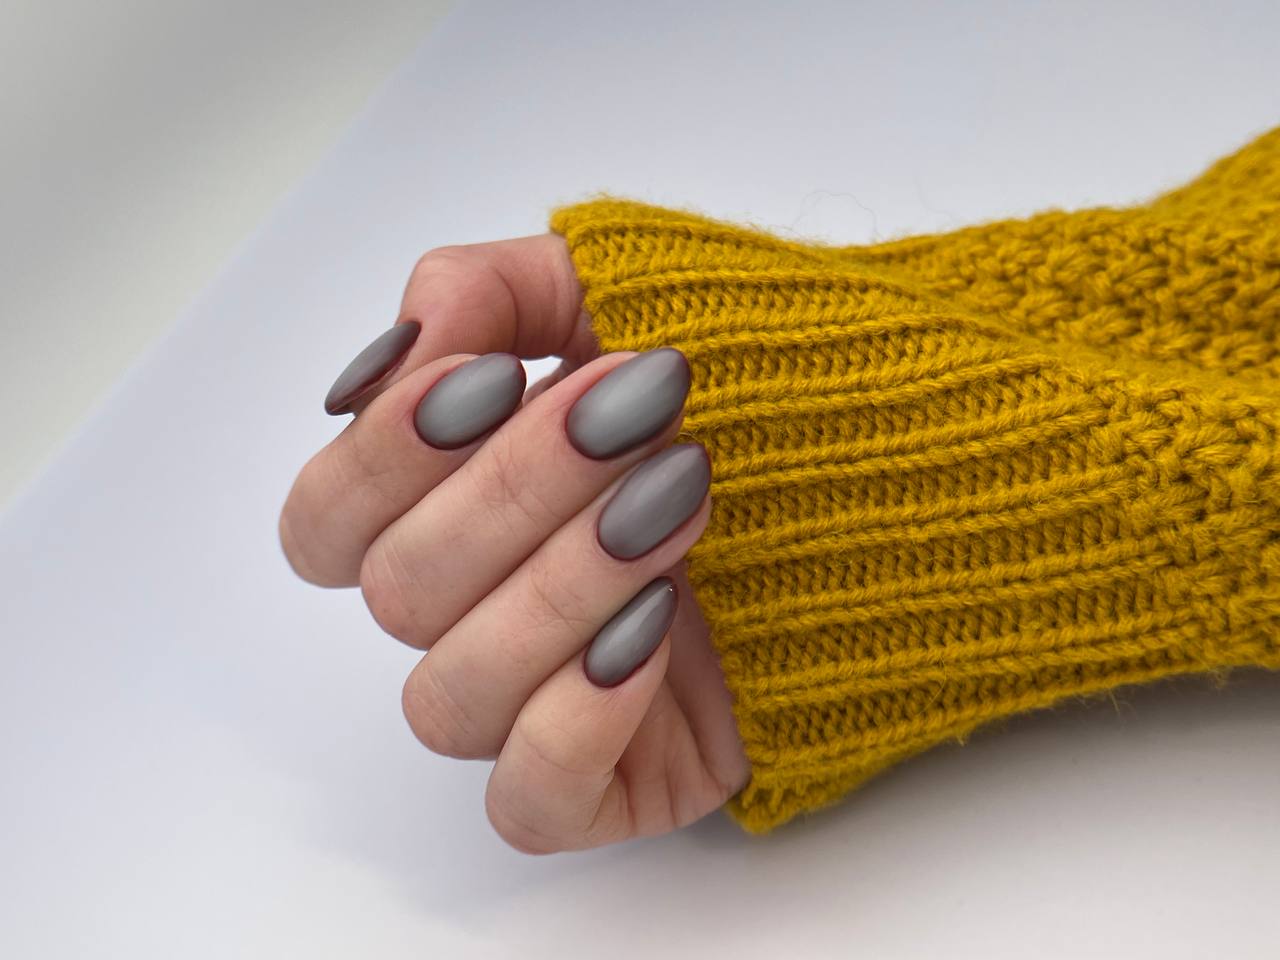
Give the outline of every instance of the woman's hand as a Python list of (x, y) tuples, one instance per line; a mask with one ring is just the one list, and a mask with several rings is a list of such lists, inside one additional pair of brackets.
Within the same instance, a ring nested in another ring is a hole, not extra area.
[[(722, 676), (681, 560), (710, 517), (705, 453), (694, 444), (674, 447), (688, 368), (673, 351), (652, 351), (607, 382), (603, 380), (637, 354), (599, 355), (568, 252), (559, 236), (545, 236), (431, 251), (419, 261), (406, 288), (400, 322), (340, 378), (325, 405), (332, 412), (355, 412), (355, 420), (300, 471), (281, 514), (280, 537), (289, 562), (302, 578), (322, 586), (359, 586), (375, 619), (392, 637), (429, 652), (410, 673), (402, 703), (412, 730), (429, 749), (447, 756), (496, 759), (486, 794), (486, 810), (497, 832), (516, 849), (537, 853), (589, 847), (674, 830), (714, 810), (745, 784), (749, 774)], [(524, 392), (523, 370), (507, 355), (565, 358), (557, 373)], [(602, 628), (640, 594), (636, 603), (583, 655)], [(575, 403), (598, 383), (602, 387), (575, 411)]]

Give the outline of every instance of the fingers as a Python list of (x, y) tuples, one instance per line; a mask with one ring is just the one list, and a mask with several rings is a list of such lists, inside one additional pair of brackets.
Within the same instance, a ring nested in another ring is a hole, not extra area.
[[(675, 446), (647, 460), (559, 530), (445, 634), (407, 678), (403, 699), (406, 716), (417, 737), (433, 752), (461, 758), (492, 757), (502, 748), (525, 701), (561, 664), (592, 644), (592, 676), (602, 684), (620, 681), (634, 664), (627, 659), (634, 650), (612, 620), (658, 576), (671, 570), (701, 535), (710, 516), (709, 471), (704, 450), (696, 444)], [(619, 552), (617, 541), (624, 539), (630, 549)]]
[(606, 689), (588, 681), (580, 656), (563, 665), (529, 699), (520, 712), (510, 736), (493, 769), (486, 792), (486, 811), (496, 831), (511, 845), (527, 853), (544, 853), (603, 845), (646, 832), (646, 818), (637, 810), (617, 767), (662, 689), (671, 643), (664, 639), (647, 661), (623, 683)]
[[(280, 535), (286, 556), (298, 574), (313, 584), (335, 588), (358, 584), (361, 562), (370, 544), (388, 526), (467, 459), (489, 431), (460, 448), (445, 450), (426, 443), (417, 428), (417, 407), (423, 398), (434, 395), (437, 385), (474, 359), (472, 355), (452, 355), (433, 361), (385, 389), (347, 428), (306, 463), (294, 482), (280, 516)], [(513, 387), (523, 384), (524, 370), (514, 357), (505, 365)]]
[[(448, 369), (435, 367), (438, 376), (416, 377), (419, 371), (452, 355), (518, 351), (525, 357), (556, 353), (579, 365), (596, 353), (595, 339), (581, 307), (581, 291), (563, 239), (549, 234), (499, 242), (441, 248), (423, 255), (408, 281), (398, 322), (368, 345), (336, 379), (324, 403), (327, 413), (364, 413), (378, 397), (413, 377), (413, 388), (400, 394), (400, 402), (382, 406), (376, 429), (348, 430), (306, 466), (281, 515), (278, 532), (287, 558), (303, 578), (323, 586), (351, 586), (357, 582), (360, 556), (375, 536), (440, 478), (436, 460), (417, 473), (420, 482), (406, 484), (427, 455), (406, 430), (405, 411)], [(449, 471), (461, 460), (448, 458)]]
[(328, 413), (361, 413), (377, 395), (432, 361), (451, 354), (509, 352), (528, 359), (555, 354), (583, 362), (595, 354), (595, 340), (582, 309), (582, 293), (563, 238), (552, 234), (496, 242), (439, 248), (426, 253), (415, 266), (406, 287), (397, 324), (367, 347), (336, 380), (325, 403)]
[(467, 460), (376, 537), (364, 555), (359, 580), (371, 613), (388, 633), (415, 647), (429, 648), (551, 536), (636, 462), (670, 442), (678, 432), (689, 369), (678, 351), (663, 349), (639, 355), (612, 354), (594, 361), (547, 390), (495, 431)]
[(376, 338), (358, 354), (337, 377), (327, 393), (324, 404), (326, 413), (333, 415), (349, 412), (350, 403), (373, 393), (377, 384), (385, 379), (389, 379), (387, 375), (401, 364), (420, 334), (421, 326), (417, 320), (407, 320), (396, 324)]

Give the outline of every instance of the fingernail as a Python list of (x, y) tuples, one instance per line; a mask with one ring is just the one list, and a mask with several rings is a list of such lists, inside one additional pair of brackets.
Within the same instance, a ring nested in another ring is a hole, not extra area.
[(520, 405), (526, 382), (525, 369), (518, 358), (508, 353), (491, 353), (470, 360), (440, 379), (420, 401), (415, 413), (415, 427), (420, 437), (433, 447), (449, 450), (464, 446), (507, 419)]
[(682, 353), (674, 348), (664, 347), (638, 355), (613, 369), (579, 398), (570, 411), (566, 421), (568, 439), (579, 452), (592, 459), (607, 459), (629, 450), (658, 434), (676, 417), (683, 405), (690, 386), (690, 372), (688, 362)]
[(334, 415), (347, 412), (347, 406), (375, 384), (404, 357), (418, 337), (421, 328), (417, 320), (396, 324), (373, 341), (355, 357), (335, 380), (325, 399), (325, 412)]
[(620, 610), (597, 634), (590, 644), (585, 659), (585, 673), (591, 682), (602, 687), (615, 686), (624, 680), (654, 652), (669, 629), (676, 615), (678, 595), (673, 581), (666, 577), (659, 577), (647, 585)]
[(603, 548), (615, 558), (627, 560), (640, 556), (658, 544), (696, 512), (710, 488), (710, 466), (706, 452), (699, 443), (675, 445), (647, 459), (630, 474), (604, 508), (598, 521), (598, 538)]

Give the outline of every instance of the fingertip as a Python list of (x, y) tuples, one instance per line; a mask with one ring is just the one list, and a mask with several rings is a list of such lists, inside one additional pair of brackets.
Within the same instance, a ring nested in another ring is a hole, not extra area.
[(334, 381), (325, 397), (324, 408), (327, 414), (335, 416), (357, 411), (357, 405), (368, 400), (404, 362), (421, 332), (421, 323), (412, 320), (396, 323), (361, 350), (347, 365)]
[(649, 660), (666, 637), (675, 618), (679, 596), (673, 579), (663, 576), (653, 580), (642, 589), (598, 631), (583, 656), (583, 670), (588, 680), (599, 688), (610, 688), (622, 684)]
[(548, 233), (512, 239), (437, 248), (424, 254), (413, 269), (402, 300), (403, 316), (431, 316), (438, 324), (440, 345), (448, 349), (471, 349), (481, 353), (505, 349), (525, 358), (559, 355), (584, 345), (582, 291), (571, 256), (562, 237)]

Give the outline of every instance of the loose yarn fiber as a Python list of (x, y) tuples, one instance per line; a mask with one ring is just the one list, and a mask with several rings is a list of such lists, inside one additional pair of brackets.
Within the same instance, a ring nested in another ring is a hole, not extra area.
[(704, 444), (713, 464), (711, 525), (689, 556), (689, 575), (723, 666), (753, 776), (728, 809), (746, 829), (763, 833), (801, 812), (828, 805), (891, 764), (1012, 714), (1167, 676), (1254, 666), (1280, 669), (1280, 355), (1280, 133), (1279, 127), (1214, 165), (1190, 184), (1137, 207), (1059, 211), (868, 246), (805, 245), (685, 212), (611, 198), (560, 208), (550, 225), (567, 240), (604, 351), (678, 347), (688, 357), (693, 377), (683, 437)]

